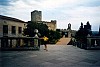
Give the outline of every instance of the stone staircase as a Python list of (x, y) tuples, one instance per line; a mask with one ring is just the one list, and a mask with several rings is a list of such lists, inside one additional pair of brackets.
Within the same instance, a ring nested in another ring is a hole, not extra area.
[(57, 45), (66, 45), (70, 42), (71, 38), (66, 38), (64, 37), (60, 39), (56, 44)]

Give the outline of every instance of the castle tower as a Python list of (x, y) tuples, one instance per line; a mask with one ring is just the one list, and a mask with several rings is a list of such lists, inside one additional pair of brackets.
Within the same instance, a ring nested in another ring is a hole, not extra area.
[(68, 37), (70, 38), (72, 34), (71, 31), (71, 24), (69, 22), (67, 30), (68, 32)]
[(33, 10), (35, 11), (31, 12), (31, 21), (42, 21), (42, 12), (37, 10)]
[(67, 30), (71, 30), (71, 24), (69, 22)]

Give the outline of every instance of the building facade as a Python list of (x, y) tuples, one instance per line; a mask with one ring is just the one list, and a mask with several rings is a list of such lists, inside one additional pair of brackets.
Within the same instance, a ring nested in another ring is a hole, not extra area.
[(23, 30), (27, 24), (27, 23), (23, 21), (18, 19), (5, 16), (0, 15), (0, 37), (22, 37), (23, 36), (22, 33), (23, 35)]
[(62, 34), (62, 36), (70, 38), (75, 36), (76, 32), (76, 30), (72, 30), (71, 28), (71, 24), (69, 22), (67, 29), (60, 29), (60, 31)]
[[(5, 37), (23, 37), (23, 31), (24, 29), (27, 25), (27, 23), (21, 20), (14, 18), (0, 15), (0, 38)], [(7, 40), (5, 39), (1, 41), (0, 39), (0, 48), (1, 46), (4, 47), (8, 47), (10, 42), (9, 42), (8, 38)], [(17, 39), (13, 39), (12, 41), (11, 39), (12, 45), (13, 43), (12, 47), (15, 47), (17, 42), (18, 44), (19, 42)], [(20, 40), (20, 45), (21, 43), (22, 45), (22, 40)], [(1, 44), (2, 42), (2, 46)]]
[(51, 22), (45, 22), (45, 23), (48, 27), (49, 30), (53, 30), (56, 31), (56, 26), (57, 28), (56, 22), (58, 21), (54, 20), (51, 20)]
[(51, 20), (50, 22), (48, 21), (40, 21), (37, 23), (42, 23), (47, 25), (49, 30), (57, 31), (56, 30), (56, 26), (57, 28), (56, 21), (57, 20)]

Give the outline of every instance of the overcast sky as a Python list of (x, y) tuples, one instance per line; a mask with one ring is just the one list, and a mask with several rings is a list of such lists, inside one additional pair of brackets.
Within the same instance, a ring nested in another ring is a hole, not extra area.
[(80, 25), (81, 25), (81, 22), (83, 22), (84, 26), (88, 20), (92, 26), (92, 30), (94, 30), (98, 31), (100, 23), (100, 0), (0, 0), (0, 15), (3, 15), (12, 17), (25, 21), (30, 21), (31, 19), (31, 12), (35, 10), (43, 11), (42, 12), (42, 20), (45, 21), (57, 20), (57, 28), (66, 29), (67, 29), (68, 23), (71, 23), (72, 25), (72, 29), (77, 30), (78, 30)]

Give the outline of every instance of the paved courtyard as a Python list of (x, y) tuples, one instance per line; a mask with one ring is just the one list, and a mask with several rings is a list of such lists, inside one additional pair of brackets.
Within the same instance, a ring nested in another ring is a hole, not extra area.
[(86, 50), (82, 49), (69, 45), (48, 45), (48, 51), (43, 50), (44, 48), (42, 45), (40, 51), (4, 51), (0, 52), (0, 67), (100, 67), (100, 50)]

